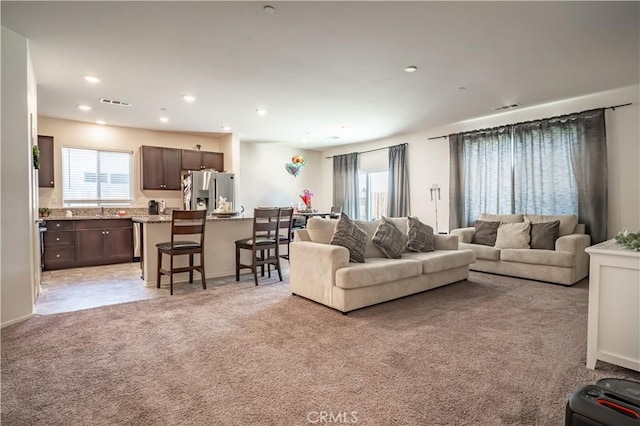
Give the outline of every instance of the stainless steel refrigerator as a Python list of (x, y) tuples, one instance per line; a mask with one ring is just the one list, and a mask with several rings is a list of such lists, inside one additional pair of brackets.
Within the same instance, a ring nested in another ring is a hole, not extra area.
[(231, 202), (235, 211), (235, 185), (233, 173), (224, 173), (212, 171), (193, 171), (183, 176), (183, 192), (185, 209), (192, 210), (207, 210), (209, 215), (220, 206), (218, 204), (221, 197), (225, 198), (227, 202)]

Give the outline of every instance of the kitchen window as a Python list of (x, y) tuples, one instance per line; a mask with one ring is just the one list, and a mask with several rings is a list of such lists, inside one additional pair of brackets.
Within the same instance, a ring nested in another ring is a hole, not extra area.
[(78, 148), (62, 147), (62, 156), (63, 200), (64, 206), (78, 206), (131, 205), (133, 201), (133, 154), (129, 151), (113, 151)]

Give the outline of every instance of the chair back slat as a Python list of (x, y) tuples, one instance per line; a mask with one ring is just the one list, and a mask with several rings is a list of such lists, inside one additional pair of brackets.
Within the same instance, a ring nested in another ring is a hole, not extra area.
[(204, 238), (207, 210), (173, 210), (172, 215), (171, 238), (173, 243), (174, 239), (174, 235), (200, 235), (201, 245), (204, 241)]

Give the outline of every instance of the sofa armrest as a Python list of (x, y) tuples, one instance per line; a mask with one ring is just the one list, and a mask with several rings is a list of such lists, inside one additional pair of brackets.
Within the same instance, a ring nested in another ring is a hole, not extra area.
[(572, 234), (564, 236), (558, 238), (555, 243), (555, 251), (561, 251), (570, 252), (574, 254), (585, 253), (585, 249), (590, 246), (590, 235), (586, 234)]
[(555, 245), (556, 251), (560, 251), (571, 252), (575, 258), (575, 274), (576, 280), (588, 276), (589, 270), (589, 256), (585, 251), (586, 248), (590, 246), (591, 240), (590, 235), (586, 234), (570, 234), (557, 239)]
[(458, 250), (458, 236), (453, 235), (434, 234), (434, 248), (437, 250)]
[(335, 284), (335, 276), (336, 270), (349, 266), (349, 250), (341, 246), (303, 241), (295, 241), (290, 244), (289, 277), (291, 292), (329, 306), (333, 306), (333, 295), (332, 288)]
[(451, 229), (451, 234), (453, 235), (457, 235), (459, 238), (459, 242), (462, 243), (471, 243), (474, 235), (475, 233), (475, 228), (473, 227), (468, 227), (466, 228), (460, 228), (452, 230)]

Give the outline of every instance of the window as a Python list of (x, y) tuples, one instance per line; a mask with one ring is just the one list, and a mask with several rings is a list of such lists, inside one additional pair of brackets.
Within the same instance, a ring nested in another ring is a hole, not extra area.
[(130, 205), (133, 200), (133, 187), (132, 152), (107, 151), (79, 148), (62, 147), (63, 200), (64, 206)]
[(388, 177), (388, 171), (369, 172), (359, 171), (359, 207), (360, 205), (359, 219), (366, 220), (381, 219), (383, 215), (387, 215)]

